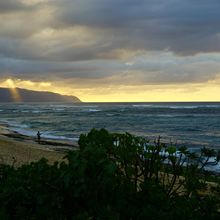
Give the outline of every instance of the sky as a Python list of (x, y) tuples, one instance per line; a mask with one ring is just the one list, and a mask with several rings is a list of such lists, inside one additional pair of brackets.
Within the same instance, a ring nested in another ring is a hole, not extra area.
[(0, 0), (0, 87), (17, 87), (35, 90), (56, 92), (67, 95), (74, 95), (86, 102), (115, 102), (189, 101), (220, 101), (220, 0), (214, 0), (82, 0)]

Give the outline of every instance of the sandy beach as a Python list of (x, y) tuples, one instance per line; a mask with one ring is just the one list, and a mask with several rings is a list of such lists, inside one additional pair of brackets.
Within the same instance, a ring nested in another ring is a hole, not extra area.
[(63, 141), (51, 139), (42, 139), (40, 145), (37, 141), (36, 138), (20, 134), (14, 131), (11, 131), (7, 125), (7, 124), (0, 123), (0, 163), (2, 163), (16, 166), (16, 167), (36, 161), (44, 157), (48, 160), (51, 164), (56, 161), (61, 161), (65, 155), (67, 151), (77, 149), (77, 143), (72, 143), (68, 141)]

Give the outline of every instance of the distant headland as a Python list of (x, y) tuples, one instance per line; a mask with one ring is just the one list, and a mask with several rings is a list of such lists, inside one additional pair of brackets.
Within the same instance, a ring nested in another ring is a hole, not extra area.
[(73, 102), (77, 103), (81, 102), (81, 100), (75, 96), (71, 96), (63, 95), (57, 93), (40, 91), (36, 91), (24, 89), (16, 88), (0, 88), (0, 102)]

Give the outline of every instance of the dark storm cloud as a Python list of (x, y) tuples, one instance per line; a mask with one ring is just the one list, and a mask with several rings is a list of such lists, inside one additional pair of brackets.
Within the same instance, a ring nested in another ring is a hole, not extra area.
[(19, 11), (28, 10), (34, 7), (29, 5), (27, 5), (18, 0), (0, 0), (0, 13), (9, 13)]
[(150, 50), (162, 50), (166, 49), (181, 54), (192, 54), (200, 52), (211, 52), (220, 50), (219, 36), (220, 30), (220, 1), (214, 0), (166, 0), (138, 0), (134, 1), (128, 0), (92, 0), (88, 2), (77, 0), (74, 1), (64, 0), (65, 4), (60, 5), (59, 18), (63, 25), (85, 25), (93, 27), (112, 30), (115, 36), (113, 44), (118, 45), (120, 43), (123, 47), (144, 48)]
[(0, 55), (3, 57), (18, 59), (27, 60), (51, 61), (62, 62), (76, 61), (106, 59), (111, 58), (116, 59), (119, 55), (113, 53), (111, 56), (111, 49), (109, 46), (105, 46), (99, 47), (98, 42), (90, 46), (75, 46), (65, 45), (65, 39), (60, 39), (57, 45), (51, 46), (47, 44), (51, 41), (45, 42), (38, 42), (34, 44), (34, 42), (30, 40), (23, 41), (23, 39), (16, 38), (7, 39), (9, 38), (0, 38)]
[[(9, 73), (13, 76), (23, 79), (43, 80), (48, 79), (68, 79), (72, 80), (76, 78), (89, 79), (103, 79), (102, 83), (127, 84), (153, 84), (195, 82), (207, 82), (218, 74), (220, 67), (220, 24), (220, 1), (214, 0), (95, 0), (52, 0), (31, 2), (27, 0), (0, 0), (0, 77), (7, 77)], [(151, 51), (158, 51), (152, 56)], [(208, 56), (199, 56), (206, 53)]]
[[(220, 52), (220, 1), (214, 0), (153, 0), (92, 0), (88, 1), (82, 0), (53, 0), (29, 6), (17, 0), (0, 0), (0, 10), (7, 12), (8, 11), (26, 9), (32, 8), (32, 13), (25, 11), (23, 17), (15, 15), (14, 20), (15, 26), (8, 22), (7, 18), (3, 18), (5, 26), (0, 31), (0, 35), (7, 38), (1, 39), (0, 46), (0, 53), (6, 56), (24, 59), (38, 59), (60, 61), (89, 60), (98, 59), (119, 59), (118, 54), (113, 52), (116, 48), (121, 48), (129, 50), (168, 50), (181, 55), (192, 55), (204, 52)], [(63, 29), (67, 30), (76, 26), (82, 26), (98, 34), (91, 37), (95, 39), (92, 45), (82, 45), (79, 47), (72, 46), (70, 40), (63, 36), (56, 40), (56, 46), (53, 42), (50, 44), (50, 39), (44, 39), (49, 43), (47, 44), (42, 40), (34, 41), (30, 39), (31, 34), (39, 32), (45, 28), (54, 28), (58, 32)], [(46, 18), (40, 22), (41, 17), (44, 18), (45, 14), (51, 15), (50, 21)], [(45, 10), (46, 7), (49, 10), (42, 16), (41, 10)], [(9, 38), (17, 38), (22, 38), (20, 42)], [(45, 44), (45, 47), (41, 48), (40, 44)], [(12, 45), (8, 47), (7, 44)]]
[[(7, 40), (9, 44), (15, 45), (15, 42), (9, 42), (19, 39), (25, 42), (27, 38), (28, 38), (35, 33), (48, 26), (49, 25), (47, 19), (44, 19), (44, 14), (42, 17), (42, 11), (47, 5), (47, 1), (45, 0), (45, 3), (39, 1), (25, 0), (0, 0), (0, 38), (1, 42), (0, 44), (4, 43), (3, 40)], [(13, 50), (11, 57), (14, 52)], [(1, 54), (3, 52), (0, 50)]]
[(17, 1), (11, 0), (0, 0), (0, 13), (15, 11), (15, 10), (19, 10), (23, 9), (23, 4)]
[(193, 83), (207, 82), (214, 79), (218, 75), (220, 67), (220, 56), (216, 55), (200, 55), (192, 57), (177, 57), (170, 53), (162, 53), (158, 52), (145, 56), (136, 57), (132, 62), (127, 64), (114, 61), (103, 60), (97, 61), (58, 62), (22, 60), (8, 59), (0, 58), (0, 76), (6, 79), (12, 77), (22, 79), (30, 79), (36, 81), (68, 81), (68, 83), (74, 83), (77, 79), (78, 84), (83, 86), (84, 83), (91, 84), (91, 79), (93, 84), (110, 85), (110, 84), (117, 85), (139, 85), (170, 84)]
[(124, 65), (116, 63), (99, 61), (95, 62), (90, 61), (78, 62), (50, 62), (26, 60), (18, 60), (9, 58), (5, 59), (0, 57), (0, 72), (1, 78), (7, 78), (9, 77), (25, 79), (31, 79), (35, 81), (52, 80), (53, 82), (53, 78), (61, 80), (67, 79), (71, 79), (73, 80), (77, 78), (86, 79), (95, 79), (104, 78), (112, 75), (112, 72), (117, 72), (115, 71), (123, 70)]

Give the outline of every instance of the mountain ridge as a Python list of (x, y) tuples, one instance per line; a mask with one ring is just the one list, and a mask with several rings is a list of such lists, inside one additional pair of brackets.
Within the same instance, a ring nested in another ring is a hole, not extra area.
[(51, 92), (45, 91), (37, 91), (25, 89), (17, 88), (12, 88), (14, 89), (0, 87), (0, 102), (67, 102), (80, 103), (81, 101), (78, 97), (74, 96), (62, 95), (58, 93)]

